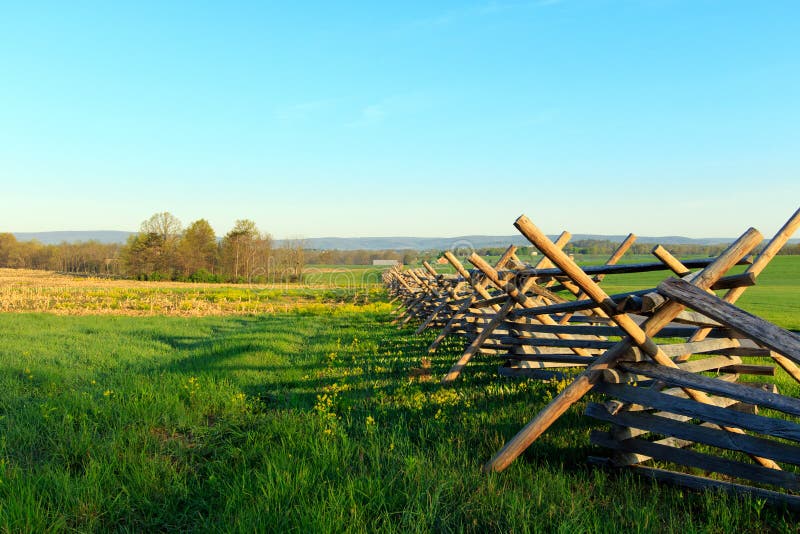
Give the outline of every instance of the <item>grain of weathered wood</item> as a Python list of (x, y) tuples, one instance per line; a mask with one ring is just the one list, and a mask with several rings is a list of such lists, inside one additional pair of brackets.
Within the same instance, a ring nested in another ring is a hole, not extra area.
[[(694, 373), (722, 369), (739, 364), (742, 362), (740, 357), (720, 355), (701, 358), (677, 364), (678, 368), (684, 371)], [(733, 371), (725, 371), (728, 372), (735, 372)]]
[[(648, 263), (628, 264), (605, 266), (587, 266), (582, 269), (588, 275), (607, 274), (621, 274), (660, 271), (669, 270), (666, 266), (660, 262)], [(530, 276), (539, 277), (565, 275), (565, 273), (559, 268), (551, 269), (525, 269), (518, 271), (508, 271), (507, 274), (515, 274), (518, 276)], [(704, 268), (712, 264), (716, 260), (713, 258), (707, 259), (687, 260), (683, 262), (688, 268)], [(750, 265), (752, 262), (741, 257), (736, 263), (736, 265)], [(499, 274), (505, 274), (501, 270)]]
[(712, 446), (744, 453), (763, 458), (800, 465), (800, 448), (780, 442), (753, 436), (742, 433), (735, 433), (678, 421), (655, 415), (641, 412), (628, 412), (622, 411), (614, 415), (609, 414), (603, 405), (595, 403), (591, 403), (587, 406), (586, 413), (590, 417), (611, 423), (636, 428), (644, 429), (656, 433), (702, 443)]
[(627, 453), (642, 454), (654, 459), (665, 461), (749, 480), (760, 483), (772, 485), (795, 491), (800, 490), (800, 478), (793, 473), (766, 468), (695, 451), (665, 445), (638, 439), (633, 439), (621, 441), (615, 440), (610, 433), (598, 431), (591, 431), (590, 440), (593, 444), (614, 450)]
[[(527, 332), (548, 333), (557, 333), (562, 332), (577, 335), (584, 335), (615, 336), (620, 337), (625, 335), (624, 331), (616, 326), (608, 326), (604, 325), (596, 326), (586, 326), (569, 324), (547, 325), (531, 323), (523, 323), (513, 320), (509, 320), (504, 324), (510, 329)], [(678, 337), (688, 337), (698, 328), (690, 326), (668, 326), (661, 330), (655, 337), (671, 338)], [(718, 328), (716, 332), (716, 337), (727, 337), (726, 331)]]
[(695, 490), (717, 490), (736, 495), (748, 495), (754, 498), (761, 499), (773, 506), (780, 507), (786, 507), (793, 510), (800, 510), (800, 497), (760, 488), (716, 480), (643, 466), (634, 466), (629, 469), (641, 476), (650, 478), (661, 482), (673, 484)]
[(590, 349), (601, 349), (610, 348), (619, 342), (612, 341), (602, 341), (591, 339), (554, 339), (534, 337), (524, 338), (513, 336), (506, 336), (501, 338), (501, 342), (511, 345), (522, 345), (531, 346), (554, 347), (575, 348)]
[(674, 386), (701, 390), (716, 395), (720, 395), (736, 399), (740, 401), (778, 410), (788, 414), (800, 417), (800, 399), (770, 393), (742, 384), (729, 383), (717, 379), (645, 362), (634, 363), (620, 362), (618, 367), (627, 372), (648, 376)]
[(522, 361), (545, 362), (554, 362), (581, 365), (587, 365), (596, 359), (596, 357), (590, 356), (580, 356), (572, 354), (515, 354), (511, 355), (504, 355), (502, 356), (514, 360)]
[(517, 368), (502, 366), (498, 368), (498, 374), (503, 377), (510, 378), (533, 378), (543, 380), (548, 380), (552, 379), (561, 380), (575, 376), (563, 372), (544, 369)]
[[(685, 353), (698, 354), (718, 350), (734, 348), (739, 346), (740, 342), (736, 339), (724, 338), (714, 338), (701, 341), (673, 344), (663, 344), (658, 346), (664, 354), (669, 357), (674, 357)], [(628, 352), (635, 357), (625, 359), (642, 360), (643, 352), (637, 347), (632, 347)]]
[(594, 390), (628, 402), (649, 406), (656, 409), (688, 416), (720, 425), (736, 426), (754, 432), (796, 441), (800, 441), (800, 425), (791, 421), (738, 412), (708, 404), (703, 404), (690, 400), (644, 388), (621, 385), (598, 383)]
[(707, 369), (711, 372), (727, 372), (732, 373), (765, 376), (775, 376), (775, 367), (768, 365), (744, 364), (735, 364), (719, 368)]

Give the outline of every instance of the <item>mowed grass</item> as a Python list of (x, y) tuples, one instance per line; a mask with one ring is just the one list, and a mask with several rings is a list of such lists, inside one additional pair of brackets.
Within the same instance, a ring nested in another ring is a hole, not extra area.
[(454, 339), (433, 356), (428, 370), (419, 363), (432, 334), (420, 337), (391, 327), (387, 303), (372, 304), (257, 316), (184, 318), (180, 317), (60, 316), (45, 314), (0, 314), (0, 528), (9, 531), (149, 531), (158, 530), (316, 532), (364, 531), (581, 532), (758, 532), (795, 529), (796, 517), (748, 498), (741, 500), (714, 493), (697, 494), (586, 466), (586, 456), (603, 452), (589, 446), (588, 433), (596, 425), (581, 415), (586, 403), (582, 400), (505, 472), (486, 476), (479, 467), (564, 386), (558, 383), (501, 380), (489, 358), (475, 360), (456, 387), (444, 388), (437, 381), (464, 347)]

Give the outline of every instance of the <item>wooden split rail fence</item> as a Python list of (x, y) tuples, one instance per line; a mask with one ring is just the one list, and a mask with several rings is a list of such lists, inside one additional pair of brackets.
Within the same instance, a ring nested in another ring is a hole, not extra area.
[[(605, 400), (588, 404), (585, 415), (610, 424), (609, 430), (591, 432), (591, 442), (609, 451), (607, 456), (588, 459), (605, 467), (629, 469), (651, 478), (695, 489), (710, 488), (750, 495), (800, 510), (800, 399), (780, 392), (774, 384), (757, 377), (783, 373), (800, 383), (800, 337), (734, 305), (800, 226), (799, 209), (764, 247), (762, 235), (752, 227), (716, 258), (680, 261), (659, 245), (652, 251), (657, 261), (645, 263), (619, 263), (636, 238), (631, 233), (602, 266), (580, 267), (562, 250), (571, 237), (566, 231), (553, 242), (523, 215), (513, 225), (543, 254), (536, 265), (527, 265), (516, 256), (516, 247), (510, 246), (493, 266), (474, 252), (467, 259), (474, 269), (468, 270), (450, 251), (443, 254), (457, 274), (440, 274), (427, 263), (417, 270), (392, 269), (383, 276), (390, 293), (401, 304), (395, 322), (400, 327), (415, 321), (418, 334), (429, 328), (440, 330), (428, 351), (435, 351), (446, 337), (463, 337), (466, 347), (441, 382), (453, 385), (474, 357), (498, 359), (500, 376), (566, 380), (568, 385), (485, 464), (484, 471), (503, 471), (564, 413), (592, 390)], [(610, 295), (602, 289), (602, 280), (613, 273), (618, 284), (630, 274), (665, 271), (663, 281), (656, 286)], [(747, 266), (733, 275), (736, 265)], [(748, 258), (760, 246), (754, 260)]]

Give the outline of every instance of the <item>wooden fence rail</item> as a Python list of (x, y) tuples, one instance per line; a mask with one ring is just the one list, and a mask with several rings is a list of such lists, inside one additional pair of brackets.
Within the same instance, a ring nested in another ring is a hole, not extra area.
[[(484, 466), (485, 471), (502, 471), (576, 402), (593, 389), (606, 400), (589, 404), (585, 415), (610, 424), (609, 430), (591, 432), (590, 442), (610, 452), (609, 458), (591, 457), (590, 461), (607, 467), (628, 469), (651, 478), (696, 489), (705, 488), (755, 495), (771, 503), (800, 508), (800, 400), (779, 392), (772, 383), (738, 382), (741, 375), (774, 376), (777, 370), (800, 382), (800, 337), (734, 305), (800, 226), (799, 209), (763, 248), (752, 263), (746, 257), (764, 240), (759, 232), (751, 228), (716, 258), (680, 261), (659, 245), (652, 250), (657, 262), (617, 265), (636, 238), (631, 233), (602, 266), (580, 267), (562, 250), (570, 237), (566, 231), (553, 243), (524, 215), (513, 224), (544, 256), (535, 266), (522, 263), (511, 245), (494, 266), (475, 253), (467, 258), (474, 268), (469, 270), (449, 251), (444, 256), (457, 272), (453, 275), (438, 274), (429, 264), (418, 270), (390, 269), (383, 278), (394, 301), (400, 304), (395, 321), (399, 326), (419, 321), (418, 334), (431, 327), (440, 330), (429, 350), (434, 351), (447, 336), (463, 337), (466, 347), (441, 382), (452, 385), (475, 356), (498, 359), (500, 376), (569, 380), (567, 387), (499, 450)], [(609, 295), (599, 286), (605, 276), (664, 271), (666, 277), (655, 287)], [(729, 271), (740, 263), (748, 265), (744, 273), (734, 274)]]

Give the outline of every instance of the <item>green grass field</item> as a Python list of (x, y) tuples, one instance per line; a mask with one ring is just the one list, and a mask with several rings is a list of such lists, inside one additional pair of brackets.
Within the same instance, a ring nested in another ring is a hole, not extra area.
[[(0, 313), (0, 529), (7, 531), (126, 531), (161, 530), (318, 532), (323, 531), (682, 532), (740, 532), (795, 531), (797, 517), (754, 500), (690, 492), (588, 467), (586, 456), (604, 452), (589, 445), (589, 431), (603, 426), (582, 416), (586, 400), (579, 403), (503, 474), (481, 475), (480, 466), (564, 386), (554, 383), (498, 379), (495, 362), (478, 358), (454, 388), (442, 388), (437, 382), (463, 347), (454, 339), (431, 358), (430, 377), (419, 373), (420, 359), (434, 333), (420, 336), (390, 326), (389, 305), (382, 301), (327, 308), (316, 306), (265, 315), (195, 317), (63, 316), (29, 313)], [(748, 295), (748, 307), (787, 326), (797, 325), (800, 261), (779, 257)], [(783, 393), (799, 394), (785, 379), (778, 379)]]

